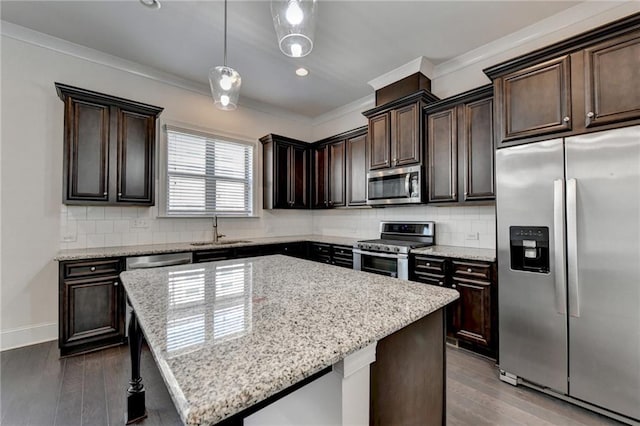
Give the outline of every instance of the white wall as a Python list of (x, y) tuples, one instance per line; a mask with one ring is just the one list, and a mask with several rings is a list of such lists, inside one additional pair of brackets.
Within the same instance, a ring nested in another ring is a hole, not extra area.
[[(272, 131), (305, 140), (310, 140), (310, 127), (307, 121), (301, 121), (242, 107), (230, 114), (216, 110), (208, 96), (162, 83), (151, 79), (13, 39), (3, 34), (1, 41), (2, 127), (1, 131), (2, 233), (0, 331), (0, 348), (7, 348), (57, 338), (58, 292), (57, 263), (52, 260), (60, 248), (144, 243), (187, 240), (187, 231), (192, 239), (206, 238), (211, 222), (207, 220), (192, 221), (154, 218), (157, 208), (67, 208), (61, 204), (62, 185), (63, 103), (57, 97), (53, 82), (59, 82), (165, 107), (160, 119), (236, 134), (254, 140)], [(258, 208), (259, 219), (221, 219), (221, 229), (230, 237), (301, 234), (310, 232), (312, 225), (311, 212), (263, 212)], [(149, 218), (149, 228), (131, 230), (130, 219), (140, 217)], [(76, 233), (76, 242), (61, 243), (62, 235)]]

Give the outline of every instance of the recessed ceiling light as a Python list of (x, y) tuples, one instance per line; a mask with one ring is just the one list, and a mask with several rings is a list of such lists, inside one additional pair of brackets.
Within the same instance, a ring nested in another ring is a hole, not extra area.
[(140, 2), (141, 3), (146, 6), (153, 9), (160, 9), (161, 7), (159, 0), (139, 0)]
[(309, 73), (309, 72), (306, 68), (302, 67), (300, 67), (295, 71), (296, 75), (300, 76), (301, 77), (307, 76)]

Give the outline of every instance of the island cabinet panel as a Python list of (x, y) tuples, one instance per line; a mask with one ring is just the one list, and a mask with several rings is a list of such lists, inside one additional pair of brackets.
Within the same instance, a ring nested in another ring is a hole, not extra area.
[(366, 175), (367, 171), (367, 136), (366, 130), (362, 135), (352, 137), (346, 140), (347, 149), (346, 156), (346, 169), (347, 175), (346, 179), (347, 201), (347, 206), (361, 206), (366, 205), (367, 185)]
[(428, 165), (428, 202), (433, 203), (465, 203), (484, 204), (495, 200), (494, 183), (494, 162), (493, 85), (487, 85), (428, 105), (423, 110), (427, 127), (426, 138)]
[(640, 78), (640, 14), (635, 14), (483, 70), (493, 81), (495, 92), (495, 103), (497, 148), (544, 140), (553, 137), (565, 137), (640, 123), (640, 87), (637, 83)]
[(125, 307), (124, 294), (118, 275), (123, 269), (123, 261), (119, 259), (106, 259), (108, 260), (74, 261), (60, 263), (59, 313), (59, 348), (62, 356), (82, 353), (125, 342), (124, 311)]
[(584, 55), (586, 126), (591, 127), (623, 121), (640, 118), (640, 33), (634, 33), (595, 45), (584, 50)]
[(495, 262), (490, 262), (419, 255), (413, 255), (411, 261), (410, 280), (456, 289), (460, 294), (460, 298), (446, 308), (446, 327), (448, 339), (460, 346), (493, 358), (497, 356), (498, 325), (497, 294), (497, 271)]
[(64, 138), (63, 202), (67, 204), (102, 205), (134, 205), (149, 206), (154, 204), (154, 179), (156, 120), (162, 109), (157, 107), (61, 84), (55, 83), (59, 97), (65, 102)]
[(390, 152), (390, 113), (386, 113), (370, 118), (369, 121), (370, 159), (369, 169), (372, 170), (391, 167)]
[(263, 145), (263, 209), (306, 209), (310, 207), (310, 145), (297, 140), (274, 134), (269, 134), (259, 139)]
[(380, 340), (376, 348), (376, 361), (370, 365), (370, 426), (396, 425), (419, 425), (424, 426), (445, 424), (445, 362), (443, 321), (443, 310), (441, 309), (418, 321)]

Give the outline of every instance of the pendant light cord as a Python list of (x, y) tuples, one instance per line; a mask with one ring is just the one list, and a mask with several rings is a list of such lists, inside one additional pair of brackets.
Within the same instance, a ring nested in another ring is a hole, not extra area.
[(224, 65), (226, 68), (227, 64), (227, 0), (225, 0), (224, 3)]

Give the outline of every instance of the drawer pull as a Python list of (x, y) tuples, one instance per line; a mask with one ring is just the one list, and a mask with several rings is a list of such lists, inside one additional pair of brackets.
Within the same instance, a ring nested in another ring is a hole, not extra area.
[(97, 271), (96, 270), (96, 268), (97, 267), (94, 266), (90, 267), (90, 271), (93, 272)]
[(453, 284), (452, 287), (453, 289), (457, 288), (456, 284)]
[(119, 285), (117, 281), (113, 283), (114, 286), (118, 286)]
[(563, 121), (567, 123), (568, 122), (570, 121), (570, 117), (569, 116), (565, 116), (563, 119)]
[(471, 273), (472, 271), (473, 273), (473, 269), (471, 268), (467, 268), (467, 272)]
[(596, 115), (592, 112), (588, 112), (587, 115), (588, 118), (592, 118)]
[(425, 266), (426, 265), (428, 267), (432, 266), (431, 265), (430, 262), (426, 262)]
[(440, 281), (439, 280), (438, 285), (442, 286), (444, 284), (442, 283), (444, 282)]

